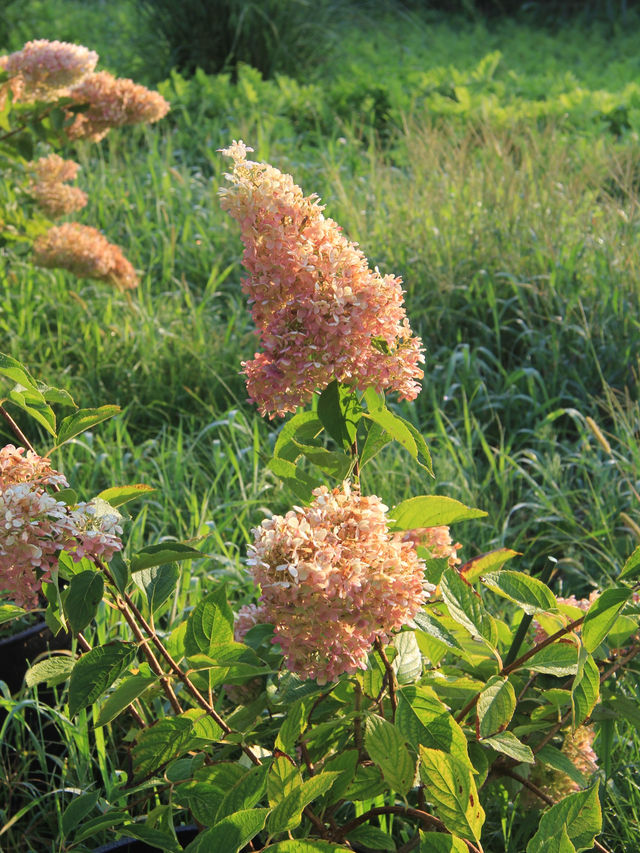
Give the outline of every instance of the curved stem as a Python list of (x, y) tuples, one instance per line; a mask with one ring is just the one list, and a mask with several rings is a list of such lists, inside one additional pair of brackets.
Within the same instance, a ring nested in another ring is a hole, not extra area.
[(381, 640), (377, 638), (374, 643), (374, 647), (380, 656), (386, 673), (385, 678), (388, 688), (392, 714), (392, 721), (395, 722), (395, 716), (398, 704), (396, 692), (397, 692), (397, 682), (396, 675), (383, 647)]

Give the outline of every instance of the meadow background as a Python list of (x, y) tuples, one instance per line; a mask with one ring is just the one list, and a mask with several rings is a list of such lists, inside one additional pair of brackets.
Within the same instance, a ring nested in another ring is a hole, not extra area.
[[(129, 296), (57, 271), (40, 270), (0, 239), (0, 350), (25, 362), (36, 377), (69, 390), (80, 407), (119, 403), (123, 414), (67, 446), (59, 463), (78, 492), (87, 498), (108, 486), (144, 481), (158, 491), (130, 514), (131, 548), (172, 538), (192, 541), (206, 556), (187, 568), (163, 621), (168, 627), (217, 583), (226, 579), (239, 605), (254, 595), (242, 563), (249, 534), (267, 512), (285, 512), (295, 500), (265, 466), (281, 421), (267, 422), (247, 402), (239, 363), (253, 355), (256, 341), (240, 287), (242, 249), (236, 225), (220, 210), (216, 195), (226, 165), (217, 150), (240, 138), (257, 149), (254, 156), (292, 174), (307, 193), (318, 192), (331, 215), (382, 272), (403, 276), (409, 320), (428, 348), (423, 390), (416, 403), (397, 406), (430, 442), (437, 480), (418, 474), (400, 453), (384, 452), (365, 470), (364, 487), (391, 504), (419, 493), (445, 494), (489, 512), (488, 519), (460, 524), (454, 532), (466, 559), (501, 546), (522, 552), (514, 568), (537, 574), (553, 560), (555, 594), (583, 597), (615, 576), (640, 539), (639, 355), (640, 11), (633, 2), (542, 3), (459, 3), (294, 1), (295, 14), (275, 0), (258, 3), (221, 0), (216, 21), (207, 31), (204, 0), (0, 0), (0, 52), (15, 50), (32, 37), (81, 42), (101, 54), (100, 67), (157, 88), (173, 105), (169, 116), (156, 126), (112, 131), (101, 144), (78, 144), (70, 153), (82, 166), (78, 182), (90, 199), (78, 220), (101, 228), (142, 273), (140, 288)], [(634, 850), (640, 830), (640, 708), (635, 723), (618, 723), (596, 742), (604, 782), (605, 844), (616, 851)], [(521, 850), (512, 797), (491, 804), (487, 852)], [(76, 758), (60, 768), (60, 785), (78, 784), (108, 762), (108, 744), (78, 745)], [(50, 817), (32, 806), (6, 830), (5, 839), (40, 838)], [(640, 692), (633, 671), (619, 690), (637, 703)], [(33, 769), (26, 762), (14, 786), (27, 788)], [(25, 750), (36, 749), (25, 733)]]

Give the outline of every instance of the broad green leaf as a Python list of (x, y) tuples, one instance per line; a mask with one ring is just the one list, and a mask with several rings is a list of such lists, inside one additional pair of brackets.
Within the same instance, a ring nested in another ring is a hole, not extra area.
[(268, 463), (267, 467), (290, 489), (297, 498), (303, 502), (308, 502), (311, 498), (313, 490), (322, 484), (322, 479), (318, 476), (308, 473), (290, 461), (277, 457), (273, 457)]
[(131, 559), (130, 566), (132, 573), (145, 569), (173, 562), (179, 562), (185, 560), (202, 558), (203, 554), (199, 551), (185, 544), (173, 542), (168, 542), (160, 544), (148, 546), (143, 548)]
[(0, 604), (0, 624), (7, 622), (24, 615), (27, 612), (22, 608), (12, 604)]
[(583, 644), (588, 652), (594, 652), (606, 637), (613, 626), (621, 610), (632, 595), (632, 590), (621, 587), (605, 590), (591, 605), (585, 617), (581, 630)]
[(372, 761), (380, 767), (384, 777), (392, 791), (399, 793), (403, 798), (413, 786), (416, 770), (415, 761), (409, 753), (405, 744), (405, 739), (395, 725), (376, 715), (372, 715), (367, 718), (365, 728), (365, 747)]
[(462, 651), (462, 647), (453, 634), (445, 628), (437, 618), (423, 609), (414, 617), (413, 622), (420, 630), (432, 637), (448, 648), (455, 651)]
[(87, 792), (73, 798), (64, 811), (61, 819), (63, 835), (68, 836), (84, 819), (95, 807), (101, 793), (97, 792)]
[(353, 848), (343, 846), (329, 842), (319, 840), (303, 839), (288, 839), (290, 840), (281, 841), (263, 848), (263, 853), (338, 853), (338, 851), (348, 851)]
[(233, 642), (234, 638), (233, 634), (234, 618), (233, 612), (227, 601), (226, 594), (226, 588), (222, 586), (199, 602), (188, 617), (185, 638), (185, 648), (187, 655), (194, 655), (200, 652), (208, 655), (215, 651), (217, 647)]
[(420, 844), (419, 853), (468, 853), (468, 848), (466, 843), (456, 836), (443, 833), (430, 832), (426, 833), (420, 832)]
[(109, 570), (114, 580), (119, 591), (123, 593), (126, 589), (131, 578), (131, 574), (129, 565), (122, 556), (120, 552), (115, 552), (109, 562)]
[(398, 705), (396, 713), (395, 725), (400, 733), (416, 751), (421, 745), (450, 753), (462, 763), (471, 768), (467, 751), (467, 740), (463, 731), (446, 707), (429, 687), (408, 685), (397, 692)]
[(0, 375), (4, 376), (11, 381), (40, 395), (41, 402), (45, 402), (44, 396), (38, 391), (36, 382), (27, 369), (23, 364), (10, 356), (0, 353)]
[(68, 506), (73, 506), (77, 505), (78, 501), (78, 496), (76, 491), (70, 488), (64, 488), (56, 492), (55, 497), (57, 501), (61, 501)]
[(140, 778), (148, 775), (156, 771), (163, 765), (187, 751), (193, 742), (194, 734), (194, 725), (191, 719), (183, 717), (164, 717), (150, 727), (139, 732), (136, 744), (133, 749), (133, 767), (136, 778)]
[(494, 592), (515, 603), (528, 614), (533, 614), (539, 611), (553, 610), (556, 606), (556, 598), (549, 588), (539, 580), (517, 571), (504, 570), (482, 575), (481, 579), (482, 583)]
[(193, 732), (194, 748), (205, 748), (218, 743), (223, 733), (222, 729), (218, 723), (201, 708), (192, 708), (182, 713), (181, 717), (191, 721), (193, 725), (192, 734)]
[(454, 569), (448, 568), (443, 573), (441, 580), (441, 589), (444, 601), (452, 618), (461, 625), (474, 637), (479, 637), (485, 640), (493, 650), (497, 642), (497, 630), (494, 620), (486, 610), (479, 596), (473, 588), (462, 579)]
[(215, 824), (227, 816), (243, 810), (253, 808), (261, 799), (266, 789), (269, 767), (268, 763), (260, 766), (253, 767), (247, 772), (229, 789), (217, 810), (215, 818)]
[[(359, 455), (359, 461), (361, 469), (370, 461), (392, 440), (390, 435), (378, 424), (374, 422), (369, 422), (368, 427), (362, 448)], [(363, 420), (361, 423), (368, 423)]]
[(357, 801), (368, 801), (382, 795), (388, 789), (380, 770), (377, 766), (357, 766), (354, 778), (344, 793), (344, 798), (348, 800)]
[(137, 649), (134, 644), (115, 641), (102, 646), (98, 646), (85, 654), (77, 661), (71, 673), (69, 689), (69, 713), (72, 718), (80, 709), (93, 703), (103, 694), (135, 659)]
[(242, 810), (233, 815), (229, 815), (214, 826), (198, 835), (185, 849), (185, 853), (212, 853), (216, 851), (227, 853), (238, 853), (263, 829), (269, 810), (265, 808)]
[(306, 716), (312, 701), (302, 698), (292, 704), (292, 706), (288, 709), (281, 727), (275, 742), (275, 748), (280, 750), (285, 753), (290, 755), (294, 753), (297, 740), (307, 726)]
[(431, 495), (414, 497), (402, 502), (390, 511), (389, 515), (393, 522), (393, 526), (397, 529), (403, 530), (444, 525), (449, 525), (457, 521), (482, 517), (488, 515), (484, 511), (470, 508), (449, 497)]
[(95, 838), (96, 834), (100, 833), (106, 829), (112, 829), (125, 823), (131, 819), (129, 814), (124, 811), (114, 809), (110, 809), (103, 814), (91, 819), (83, 821), (81, 829), (76, 831), (73, 838), (74, 844), (78, 844), (84, 840), (90, 838)]
[(572, 706), (573, 728), (578, 727), (592, 712), (598, 700), (600, 691), (600, 675), (598, 667), (591, 655), (587, 654), (585, 659), (579, 667), (572, 688)]
[(295, 829), (300, 823), (302, 819), (302, 810), (310, 803), (328, 791), (340, 773), (324, 772), (305, 781), (285, 796), (270, 813), (267, 822), (267, 827), (270, 834), (275, 834)]
[(151, 826), (141, 823), (128, 823), (117, 828), (116, 834), (121, 837), (129, 837), (134, 838), (145, 843), (145, 846), (152, 847), (165, 853), (182, 853), (182, 848), (173, 835)]
[(298, 788), (302, 785), (302, 778), (299, 770), (293, 761), (283, 756), (279, 756), (272, 763), (267, 779), (267, 793), (269, 802), (272, 807), (276, 806), (294, 790)]
[(535, 758), (530, 747), (522, 742), (510, 731), (505, 731), (484, 739), (482, 743), (490, 746), (496, 751), (506, 755), (517, 761), (531, 764), (535, 763)]
[(126, 676), (116, 688), (101, 705), (94, 724), (97, 728), (110, 722), (153, 684), (157, 681), (157, 677), (153, 675), (136, 674)]
[(402, 631), (393, 638), (392, 644), (395, 648), (397, 652), (392, 664), (398, 683), (402, 685), (414, 682), (418, 679), (422, 672), (422, 657), (417, 642), (414, 631)]
[(516, 707), (516, 697), (514, 689), (507, 677), (493, 676), (489, 680), (485, 689), (480, 694), (476, 708), (477, 712), (477, 730), (481, 738), (486, 738), (501, 732), (508, 726)]
[(384, 853), (384, 851), (391, 851), (391, 853), (396, 853), (397, 848), (394, 839), (389, 835), (377, 827), (370, 824), (362, 824), (350, 832), (346, 836), (349, 841), (365, 847), (378, 853)]
[(56, 446), (59, 447), (72, 438), (120, 412), (120, 407), (115, 405), (106, 405), (98, 408), (84, 409), (78, 410), (64, 419), (61, 424), (57, 434), (56, 442)]
[(50, 435), (55, 436), (56, 432), (56, 420), (54, 412), (48, 404), (44, 402), (40, 402), (40, 394), (29, 389), (13, 389), (7, 393), (7, 399), (12, 402), (28, 414), (42, 426)]
[(329, 804), (337, 801), (343, 798), (346, 791), (353, 779), (355, 774), (358, 761), (358, 751), (355, 749), (351, 749), (338, 753), (325, 761), (323, 769), (332, 772), (336, 772), (339, 774), (330, 791), (328, 802)]
[(640, 546), (638, 546), (627, 560), (618, 579), (634, 580), (633, 579), (640, 575)]
[(542, 649), (522, 665), (526, 668), (538, 672), (557, 676), (576, 675), (578, 663), (578, 648), (572, 644), (556, 642)]
[(65, 615), (74, 634), (80, 632), (89, 624), (96, 614), (98, 606), (102, 600), (104, 591), (104, 581), (102, 575), (96, 571), (83, 571), (73, 576), (67, 589), (63, 595), (63, 603)]
[(142, 484), (132, 484), (132, 485), (113, 487), (106, 489), (99, 493), (98, 497), (107, 502), (116, 508), (137, 498), (151, 493), (157, 491), (157, 488)]
[(476, 556), (460, 566), (457, 567), (459, 571), (467, 581), (471, 583), (487, 572), (498, 569), (508, 560), (521, 555), (519, 552), (506, 548), (501, 548)]
[(570, 777), (577, 785), (584, 786), (586, 781), (584, 776), (576, 767), (568, 756), (559, 749), (547, 743), (536, 755), (536, 760)]
[(527, 846), (527, 853), (546, 853), (548, 846), (558, 834), (562, 834), (563, 826), (568, 837), (577, 852), (592, 849), (596, 836), (600, 833), (602, 826), (602, 817), (597, 784), (587, 790), (569, 795), (548, 809), (542, 816), (538, 830)]
[(322, 423), (315, 412), (302, 411), (297, 413), (284, 424), (278, 433), (273, 453), (274, 457), (293, 462), (300, 456), (299, 443), (307, 443), (316, 439), (321, 433), (323, 429)]
[(163, 563), (162, 565), (140, 570), (136, 572), (133, 578), (137, 586), (145, 592), (150, 611), (155, 612), (173, 593), (180, 577), (180, 571), (177, 563)]
[(321, 393), (318, 402), (317, 414), (324, 427), (337, 444), (345, 450), (349, 450), (356, 436), (357, 422), (360, 416), (354, 391), (334, 380)]
[(25, 676), (25, 680), (28, 687), (32, 687), (40, 683), (45, 682), (50, 686), (60, 684), (68, 679), (77, 660), (69, 655), (57, 655), (38, 662), (34, 665), (30, 667)]
[(414, 460), (433, 477), (433, 470), (431, 456), (427, 445), (422, 435), (415, 426), (387, 408), (384, 400), (384, 396), (377, 393), (372, 387), (365, 392), (364, 398), (368, 408), (368, 413), (362, 416), (371, 420), (380, 427), (394, 440), (401, 444), (410, 454)]
[(472, 772), (467, 766), (449, 754), (438, 750), (430, 749), (420, 746), (420, 775), (426, 787), (426, 796), (434, 804), (437, 815), (451, 832), (469, 840), (479, 841), (485, 814), (480, 804)]

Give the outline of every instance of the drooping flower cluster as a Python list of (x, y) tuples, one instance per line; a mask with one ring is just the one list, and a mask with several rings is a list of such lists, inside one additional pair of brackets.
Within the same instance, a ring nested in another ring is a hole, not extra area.
[(47, 579), (52, 568), (56, 566), (61, 551), (68, 551), (76, 562), (85, 556), (91, 558), (102, 557), (107, 560), (122, 547), (118, 513), (98, 513), (96, 504), (82, 502), (72, 509), (45, 491), (44, 485), (69, 485), (63, 475), (51, 469), (49, 460), (9, 444), (0, 451), (0, 597), (8, 597), (17, 605), (29, 608), (37, 606), (38, 594), (42, 581)]
[(138, 283), (138, 277), (132, 265), (124, 256), (119, 247), (110, 243), (97, 229), (75, 223), (65, 223), (59, 226), (54, 226), (34, 242), (34, 261), (36, 265), (47, 268), (66, 269), (81, 278), (90, 278), (105, 281), (122, 290), (135, 288)]
[(405, 531), (403, 535), (403, 540), (411, 543), (416, 547), (420, 546), (429, 550), (431, 558), (447, 559), (449, 567), (454, 567), (462, 562), (457, 555), (457, 551), (463, 546), (459, 543), (453, 543), (448, 526), (435, 526), (437, 527), (417, 528)]
[(87, 195), (77, 187), (70, 186), (65, 182), (74, 180), (80, 167), (74, 161), (65, 160), (56, 154), (52, 154), (30, 164), (34, 177), (29, 188), (29, 192), (46, 215), (53, 219), (83, 208), (87, 203)]
[(104, 137), (111, 128), (140, 123), (153, 123), (164, 117), (169, 109), (169, 104), (158, 92), (152, 91), (126, 78), (116, 78), (107, 72), (102, 71), (88, 75), (80, 84), (74, 87), (70, 94), (76, 103), (89, 105), (85, 112), (77, 114), (74, 121), (66, 131), (71, 139), (85, 138), (98, 141)]
[(71, 88), (94, 70), (98, 60), (98, 54), (82, 46), (71, 43), (41, 39), (27, 42), (22, 49), (3, 58), (2, 67), (12, 78), (17, 77), (20, 81), (20, 100), (29, 101), (33, 100), (54, 101), (68, 94)]
[(283, 517), (275, 516), (266, 520), (255, 531), (248, 562), (255, 581), (261, 588), (260, 608), (255, 617), (275, 625), (274, 641), (281, 645), (287, 668), (305, 678), (315, 678), (322, 683), (366, 667), (368, 653), (377, 638), (384, 642), (415, 615), (424, 603), (431, 588), (424, 581), (424, 562), (419, 559), (413, 545), (388, 530), (387, 509), (377, 496), (362, 496), (345, 482), (343, 488), (330, 491), (324, 486), (314, 490), (314, 500), (308, 508), (294, 508)]
[(291, 177), (270, 166), (246, 160), (248, 149), (242, 142), (236, 142), (222, 153), (233, 159), (233, 173), (226, 175), (231, 185), (220, 190), (222, 207), (240, 223), (245, 247), (243, 262), (248, 274), (242, 285), (248, 297), (263, 351), (243, 364), (250, 399), (257, 404), (261, 413), (274, 417), (294, 410), (334, 380), (364, 389), (373, 386), (379, 391), (390, 389), (409, 401), (417, 396), (423, 372), (419, 365), (424, 361), (420, 338), (413, 336), (406, 316), (400, 279), (371, 270), (363, 253), (343, 236), (337, 223), (324, 217), (316, 196), (305, 197)]

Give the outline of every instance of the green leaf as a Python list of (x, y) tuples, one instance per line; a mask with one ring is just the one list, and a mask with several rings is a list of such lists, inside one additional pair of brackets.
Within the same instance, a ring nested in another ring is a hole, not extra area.
[(481, 554), (471, 559), (457, 568), (459, 572), (467, 581), (471, 583), (478, 579), (482, 575), (489, 571), (498, 569), (508, 560), (521, 555), (519, 552), (506, 548), (502, 548)]
[(102, 575), (96, 571), (80, 571), (72, 577), (69, 585), (63, 596), (63, 603), (65, 615), (73, 632), (77, 633), (82, 631), (91, 621), (95, 617), (98, 606), (102, 600), (104, 591), (104, 581)]
[(324, 770), (338, 773), (339, 774), (330, 791), (328, 798), (328, 804), (336, 802), (343, 798), (346, 791), (354, 778), (358, 761), (358, 751), (355, 749), (350, 749), (336, 754), (324, 762)]
[(572, 688), (572, 706), (573, 728), (578, 727), (592, 712), (598, 700), (600, 691), (600, 675), (599, 670), (592, 656), (587, 654), (585, 659), (579, 666)]
[(458, 837), (441, 833), (434, 833), (430, 832), (426, 833), (420, 832), (420, 844), (419, 853), (468, 853), (468, 848), (465, 842)]
[(395, 725), (376, 715), (371, 715), (366, 719), (365, 732), (365, 747), (372, 761), (379, 766), (391, 790), (398, 793), (404, 798), (413, 785), (416, 771), (415, 761), (410, 755), (405, 744), (405, 739)]
[(302, 785), (302, 778), (299, 770), (292, 760), (283, 756), (279, 756), (272, 763), (267, 780), (267, 789), (268, 799), (271, 806), (275, 807), (293, 791)]
[(624, 579), (631, 580), (635, 579), (640, 573), (640, 546), (638, 546), (627, 560), (623, 568), (619, 577), (620, 580)]
[(62, 832), (65, 837), (69, 835), (84, 819), (95, 807), (100, 796), (100, 792), (87, 792), (74, 797), (65, 809), (62, 815)]
[(142, 823), (128, 823), (116, 829), (116, 834), (121, 837), (130, 837), (144, 842), (145, 846), (157, 848), (164, 853), (182, 853), (182, 848), (174, 836), (156, 828)]
[(496, 625), (493, 619), (485, 609), (481, 599), (474, 589), (461, 578), (455, 570), (448, 568), (442, 573), (441, 584), (441, 589), (444, 601), (447, 606), (450, 616), (470, 633), (472, 637), (481, 637), (494, 649), (498, 638)]
[(356, 426), (359, 415), (357, 408), (357, 401), (355, 393), (352, 389), (333, 380), (322, 392), (318, 401), (317, 414), (324, 427), (337, 444), (345, 450), (349, 451), (356, 435)]
[(30, 389), (13, 389), (7, 393), (7, 399), (12, 402), (24, 411), (45, 428), (48, 433), (55, 436), (56, 432), (56, 420), (54, 412), (48, 404), (39, 401), (40, 392), (34, 392)]
[(400, 689), (397, 693), (398, 704), (395, 722), (397, 729), (416, 751), (421, 745), (451, 753), (460, 762), (471, 768), (467, 751), (467, 740), (463, 731), (444, 704), (440, 701), (432, 689), (428, 687), (411, 685)]
[(215, 651), (217, 647), (232, 643), (233, 639), (234, 614), (226, 599), (226, 588), (222, 586), (199, 602), (188, 617), (185, 638), (185, 649), (188, 656), (200, 653), (208, 655)]
[(27, 612), (22, 608), (12, 604), (0, 604), (0, 624), (7, 622), (20, 617)]
[(581, 630), (583, 644), (588, 652), (594, 652), (612, 629), (621, 610), (632, 595), (632, 590), (621, 587), (605, 590), (591, 605), (585, 617)]
[(106, 405), (98, 408), (84, 409), (78, 410), (63, 420), (58, 431), (56, 442), (56, 446), (59, 447), (72, 438), (120, 412), (120, 407), (115, 405)]
[(578, 648), (572, 644), (556, 642), (542, 649), (522, 665), (526, 668), (538, 672), (557, 676), (576, 675), (578, 662)]
[(130, 819), (130, 815), (126, 812), (114, 809), (110, 809), (105, 813), (87, 821), (83, 821), (81, 830), (74, 835), (74, 843), (78, 844), (84, 840), (92, 837), (106, 829), (111, 829), (123, 824)]
[[(359, 456), (359, 461), (361, 469), (371, 460), (392, 440), (390, 435), (378, 424), (372, 421), (368, 426)], [(366, 423), (363, 419), (362, 424)]]
[(419, 678), (422, 673), (422, 656), (419, 648), (414, 631), (402, 631), (393, 638), (392, 645), (396, 650), (396, 655), (393, 660), (392, 667), (396, 674), (396, 679), (400, 685), (407, 684), (414, 682)]
[(153, 684), (157, 681), (157, 677), (153, 675), (134, 674), (126, 677), (102, 704), (94, 723), (97, 728), (110, 722)]
[(323, 772), (308, 779), (285, 796), (271, 812), (267, 822), (267, 827), (270, 834), (293, 830), (300, 824), (302, 817), (302, 810), (310, 803), (327, 792), (331, 787), (334, 781), (339, 777), (341, 773)]
[(80, 709), (93, 703), (105, 692), (131, 663), (136, 655), (137, 648), (134, 644), (115, 641), (108, 644), (96, 647), (82, 656), (76, 663), (71, 674), (69, 690), (69, 713), (72, 718)]
[(226, 793), (216, 813), (215, 822), (221, 821), (224, 817), (255, 806), (261, 800), (266, 788), (269, 765), (265, 764), (253, 767), (238, 780)]
[(357, 801), (368, 801), (382, 795), (388, 788), (378, 767), (374, 766), (358, 766), (354, 777), (344, 793), (344, 798), (348, 800)]
[(220, 851), (226, 853), (239, 853), (263, 828), (269, 810), (265, 808), (242, 810), (233, 815), (228, 816), (211, 828), (199, 834), (185, 849), (185, 853), (212, 853), (212, 851)]
[(527, 846), (527, 853), (546, 853), (555, 836), (562, 834), (563, 826), (569, 839), (577, 851), (591, 850), (596, 837), (602, 829), (602, 818), (597, 784), (587, 790), (569, 795), (546, 811), (542, 817), (538, 830)]
[(362, 824), (350, 832), (346, 836), (350, 842), (369, 848), (377, 853), (383, 853), (383, 851), (390, 851), (393, 853), (397, 850), (396, 843), (392, 837), (377, 827), (370, 824)]
[(423, 495), (407, 499), (396, 506), (389, 514), (395, 528), (402, 530), (451, 524), (458, 521), (482, 517), (488, 514), (483, 511), (467, 507), (461, 503), (449, 497), (431, 495), (427, 497)]
[(477, 730), (481, 738), (486, 738), (503, 731), (508, 726), (516, 707), (516, 697), (514, 689), (508, 678), (497, 676), (491, 677), (487, 683), (487, 687), (480, 694), (477, 705)]
[(75, 658), (68, 655), (58, 655), (40, 661), (30, 667), (26, 674), (25, 679), (27, 686), (30, 688), (40, 683), (45, 682), (50, 686), (54, 686), (66, 681), (69, 677), (76, 662)]
[(280, 750), (285, 753), (290, 755), (294, 753), (298, 737), (302, 734), (307, 725), (306, 714), (311, 704), (309, 699), (301, 698), (292, 704), (287, 712), (275, 742), (275, 748)]
[(40, 395), (41, 402), (45, 402), (45, 398), (37, 389), (36, 382), (27, 369), (23, 364), (10, 356), (0, 353), (0, 375), (4, 376), (13, 382)]
[(478, 795), (471, 770), (464, 764), (445, 752), (420, 747), (420, 775), (426, 787), (426, 796), (435, 805), (436, 813), (451, 832), (469, 840), (479, 841), (485, 814), (479, 802)]
[(187, 751), (190, 747), (194, 738), (194, 725), (192, 719), (182, 716), (161, 719), (150, 727), (141, 731), (138, 735), (137, 742), (133, 749), (133, 766), (135, 775), (138, 779), (154, 772), (163, 765)]
[[(263, 848), (263, 853), (338, 853), (338, 851), (348, 851), (353, 848), (342, 846), (332, 843), (319, 840), (301, 839), (289, 839)], [(199, 852), (204, 853), (204, 851)]]
[(504, 731), (490, 737), (483, 739), (482, 743), (491, 747), (496, 751), (512, 758), (517, 761), (531, 764), (535, 764), (535, 758), (530, 747), (522, 742), (510, 731)]
[(125, 591), (131, 578), (131, 572), (128, 564), (122, 556), (120, 552), (115, 552), (109, 562), (109, 569), (119, 591), (121, 592)]
[(108, 488), (99, 493), (98, 497), (107, 502), (115, 508), (150, 493), (157, 491), (157, 488), (142, 484), (134, 484), (130, 485)]
[(556, 598), (549, 588), (539, 580), (521, 572), (505, 570), (486, 574), (481, 577), (481, 582), (494, 592), (515, 603), (528, 614), (533, 614), (539, 611), (553, 610), (557, 605)]
[(134, 580), (137, 586), (146, 593), (147, 600), (151, 613), (155, 612), (173, 593), (180, 577), (180, 571), (177, 563), (164, 563), (162, 565), (140, 570), (134, 576)]
[(132, 573), (168, 563), (192, 559), (202, 558), (203, 554), (190, 546), (181, 543), (171, 542), (143, 547), (131, 560), (130, 567)]
[(462, 647), (454, 635), (445, 628), (437, 618), (424, 610), (422, 610), (414, 617), (413, 622), (420, 630), (437, 640), (451, 650), (462, 651)]
[(585, 785), (585, 777), (576, 767), (568, 756), (559, 749), (547, 743), (536, 755), (536, 760), (566, 775), (579, 786)]

